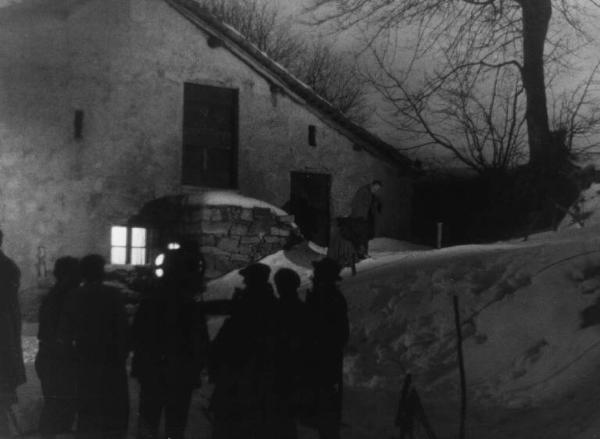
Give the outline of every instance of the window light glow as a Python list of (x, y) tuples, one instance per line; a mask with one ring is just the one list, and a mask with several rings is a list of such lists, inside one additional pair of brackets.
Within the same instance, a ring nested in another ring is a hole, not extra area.
[(142, 265), (146, 264), (147, 254), (147, 230), (141, 227), (111, 226), (111, 247), (110, 260), (111, 264), (120, 265), (124, 265), (128, 264), (135, 265)]
[(111, 246), (120, 246), (125, 247), (127, 244), (127, 227), (119, 226), (113, 226), (111, 229)]
[(146, 247), (146, 229), (142, 228), (134, 227), (132, 229), (131, 242), (131, 246), (135, 248)]
[(111, 250), (111, 264), (126, 264), (126, 247), (113, 247)]

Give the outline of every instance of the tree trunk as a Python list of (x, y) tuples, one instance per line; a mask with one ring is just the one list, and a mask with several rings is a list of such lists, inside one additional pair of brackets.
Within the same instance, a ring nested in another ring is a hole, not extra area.
[(552, 10), (551, 0), (515, 0), (520, 3), (522, 10), (523, 36), (523, 60), (522, 79), (526, 94), (526, 117), (528, 132), (530, 157), (529, 161), (531, 165), (545, 167), (552, 164), (555, 158), (548, 118), (544, 69), (544, 47)]

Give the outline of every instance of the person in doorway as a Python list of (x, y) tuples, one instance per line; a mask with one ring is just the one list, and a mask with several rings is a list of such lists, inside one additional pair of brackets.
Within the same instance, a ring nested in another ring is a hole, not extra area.
[(59, 326), (59, 338), (73, 349), (76, 363), (77, 405), (77, 419), (76, 439), (123, 439), (127, 432), (129, 410), (126, 362), (129, 351), (128, 325), (126, 311), (119, 290), (104, 284), (105, 268), (105, 259), (99, 255), (88, 255), (83, 258), (80, 265), (83, 284), (71, 292), (65, 304), (65, 308)]
[(343, 360), (343, 352), (349, 336), (349, 325), (346, 301), (337, 284), (340, 279), (340, 266), (333, 260), (327, 257), (314, 263), (313, 286), (307, 297), (308, 322), (310, 322), (309, 341), (309, 355), (310, 361), (308, 369), (309, 378), (314, 391), (316, 422), (320, 439), (340, 439), (340, 433), (342, 406), (342, 394), (343, 382), (342, 378)]
[[(18, 296), (18, 292), (20, 285), (20, 270), (14, 262), (0, 250), (0, 437), (10, 437), (10, 414), (11, 406), (17, 402), (17, 396), (16, 391), (17, 387), (26, 382), (26, 376), (21, 341), (21, 317)], [(3, 242), (3, 234), (0, 230), (0, 248)]]
[(357, 241), (359, 246), (358, 250), (361, 257), (367, 256), (368, 247), (368, 241), (375, 236), (375, 219), (377, 214), (381, 212), (382, 208), (382, 204), (378, 195), (383, 186), (382, 182), (374, 179), (371, 183), (360, 187), (356, 192), (351, 202), (351, 210), (350, 217), (354, 219), (353, 232), (354, 237), (351, 241)]
[(201, 256), (197, 251), (183, 247), (179, 249), (166, 251), (164, 259), (163, 274), (142, 300), (133, 322), (133, 347), (134, 352), (132, 375), (138, 379), (140, 384), (138, 439), (153, 439), (158, 437), (158, 430), (162, 412), (164, 412), (166, 437), (170, 439), (183, 439), (186, 427), (193, 390), (201, 385), (201, 372), (206, 364), (206, 358), (209, 340), (205, 317), (198, 302), (194, 298), (195, 294), (202, 291)]
[(44, 405), (40, 416), (39, 431), (43, 438), (52, 438), (58, 434), (71, 431), (75, 419), (76, 409), (75, 401), (76, 386), (73, 354), (67, 345), (59, 341), (58, 332), (58, 326), (65, 302), (69, 293), (79, 286), (81, 280), (78, 259), (68, 256), (57, 259), (53, 272), (56, 282), (47, 295), (43, 297), (39, 313), (39, 328), (38, 333), (39, 347), (35, 362), (35, 368), (41, 383)]

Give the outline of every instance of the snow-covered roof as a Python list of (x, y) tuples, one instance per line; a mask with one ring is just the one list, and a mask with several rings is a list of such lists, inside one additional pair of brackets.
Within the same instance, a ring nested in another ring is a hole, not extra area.
[(263, 208), (268, 209), (274, 214), (278, 216), (284, 216), (289, 214), (281, 209), (265, 201), (242, 195), (234, 191), (226, 190), (209, 190), (201, 193), (193, 194), (189, 195), (187, 202), (190, 204), (197, 204), (211, 206), (233, 206), (247, 208)]
[(198, 27), (219, 41), (219, 45), (229, 50), (252, 67), (268, 80), (272, 85), (286, 92), (294, 98), (298, 98), (311, 107), (335, 125), (341, 133), (373, 155), (393, 162), (408, 170), (412, 169), (413, 164), (411, 160), (402, 154), (393, 146), (385, 142), (374, 134), (353, 122), (325, 99), (258, 48), (236, 30), (216, 18), (194, 0), (164, 0), (171, 6)]

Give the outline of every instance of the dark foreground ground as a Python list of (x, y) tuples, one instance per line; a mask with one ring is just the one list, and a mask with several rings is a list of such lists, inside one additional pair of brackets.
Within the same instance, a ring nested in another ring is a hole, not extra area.
[[(31, 323), (26, 323), (23, 328), (23, 342), (27, 376), (27, 383), (18, 389), (19, 402), (14, 411), (17, 416), (20, 430), (23, 432), (22, 436), (31, 439), (36, 439), (40, 437), (36, 431), (41, 408), (43, 403), (40, 384), (34, 368), (34, 361), (37, 350), (37, 324)], [(211, 385), (205, 385), (195, 392), (193, 397), (186, 436), (191, 439), (198, 439), (211, 438), (211, 428), (210, 423), (204, 413), (212, 390)], [(139, 387), (136, 380), (130, 379), (129, 385), (130, 397), (130, 417), (128, 439), (135, 438), (136, 433)], [(316, 433), (309, 429), (299, 426), (300, 437), (308, 439), (317, 437)], [(71, 438), (73, 435), (63, 435), (64, 438)]]
[[(470, 406), (467, 421), (467, 438), (472, 439), (600, 439), (600, 421), (596, 415), (600, 406), (600, 380), (594, 380), (594, 384), (546, 406), (528, 410), (490, 409), (477, 409)], [(345, 388), (342, 439), (393, 439), (399, 437), (399, 430), (393, 423), (399, 394), (398, 388), (384, 392), (367, 389), (355, 389), (348, 386)], [(21, 437), (39, 439), (36, 429), (42, 404), (40, 384), (35, 372), (33, 363), (37, 349), (37, 324), (28, 323), (24, 327), (23, 339), (28, 382), (19, 388), (19, 403), (15, 408), (21, 429), (26, 433)], [(455, 401), (430, 400), (424, 403), (438, 439), (458, 438), (458, 397)], [(186, 435), (188, 439), (207, 439), (211, 437), (211, 426), (204, 413), (212, 390), (208, 384), (194, 393)], [(132, 378), (129, 383), (131, 412), (128, 439), (134, 439), (136, 434), (138, 396), (139, 390), (138, 383)], [(315, 439), (319, 436), (312, 429), (298, 425), (299, 439)], [(416, 438), (427, 438), (422, 429), (417, 428)], [(72, 438), (72, 435), (65, 435), (58, 439)]]

